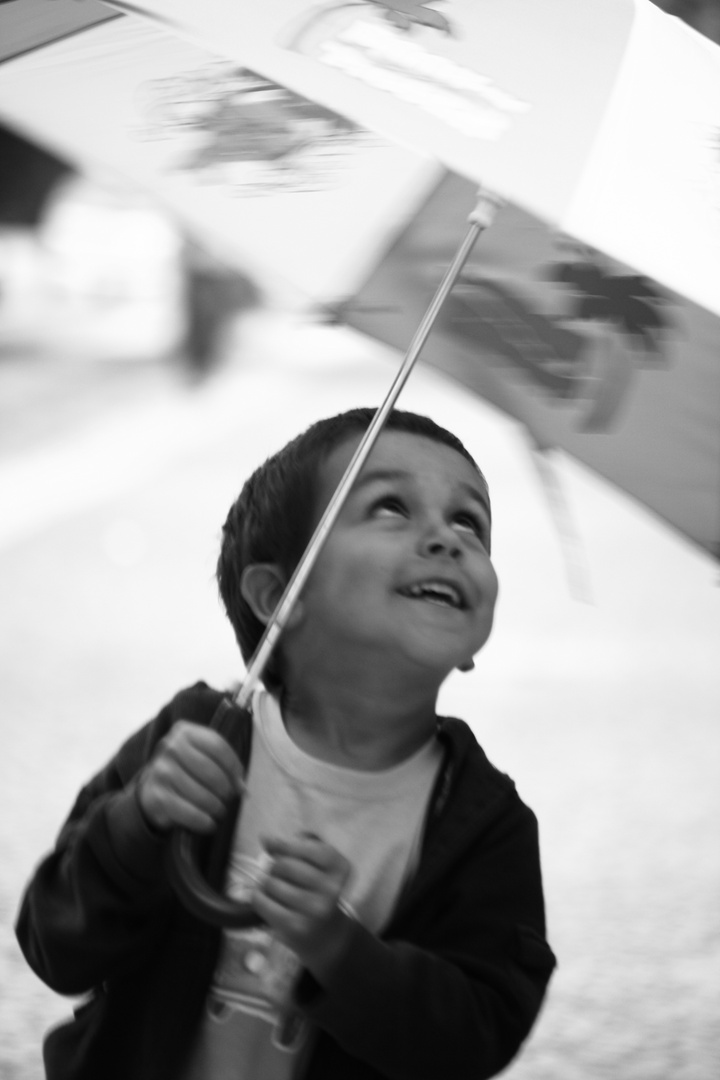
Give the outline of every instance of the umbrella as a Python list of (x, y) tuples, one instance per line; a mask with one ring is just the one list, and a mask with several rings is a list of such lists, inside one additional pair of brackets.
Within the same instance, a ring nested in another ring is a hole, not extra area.
[[(0, 38), (9, 57), (0, 67), (0, 120), (90, 174), (124, 178), (149, 194), (221, 263), (253, 276), (271, 302), (287, 307), (306, 306), (310, 298), (335, 303), (359, 287), (392, 237), (429, 191), (435, 175), (430, 161), (369, 133), (347, 118), (220, 55), (183, 40), (141, 19), (121, 16), (90, 0), (13, 0), (0, 6)], [(34, 48), (26, 48), (25, 22), (19, 24), (15, 14), (27, 5), (53, 13), (45, 42), (36, 34)], [(87, 26), (78, 28), (77, 9), (84, 13)]]
[[(141, 8), (162, 23), (119, 17), (0, 68), (0, 113), (91, 169), (98, 162), (111, 165), (149, 189), (229, 262), (252, 272), (283, 302), (318, 302), (323, 312), (404, 349), (459, 238), (478, 183), (502, 195), (505, 204), (454, 290), (423, 355), (525, 423), (537, 448), (563, 447), (623, 488), (714, 556), (720, 552), (720, 430), (715, 415), (720, 392), (716, 355), (720, 309), (720, 49), (644, 0), (449, 0), (434, 7), (418, 2), (301, 3), (277, 0), (258, 6), (224, 0), (145, 0)], [(38, 6), (95, 21), (110, 9), (87, 0), (26, 0), (32, 13)], [(0, 17), (27, 5), (12, 1), (0, 8)], [(368, 140), (367, 126), (393, 141)]]
[(216, 51), (251, 64), (258, 71), (400, 143), (433, 155), (449, 168), (714, 311), (720, 313), (720, 220), (718, 216), (718, 128), (720, 124), (720, 72), (717, 46), (644, 0), (439, 0), (435, 6), (418, 0), (337, 0), (318, 4), (302, 0), (271, 0), (261, 5), (223, 0), (146, 0), (126, 7), (152, 14)]
[[(681, 299), (701, 309), (710, 336), (720, 313), (720, 202), (718, 198), (717, 137), (720, 124), (720, 66), (716, 49), (642, 0), (486, 0), (482, 3), (452, 0), (433, 7), (418, 0), (367, 0), (355, 3), (299, 4), (293, 0), (268, 0), (263, 6), (210, 0), (201, 7), (190, 0), (152, 0), (141, 8), (191, 42), (245, 65), (256, 74), (417, 152), (431, 151), (445, 168), (498, 194), (520, 217), (509, 217), (520, 249), (529, 225), (538, 226), (546, 244), (560, 234), (576, 245), (561, 256), (540, 256), (545, 276), (530, 267), (532, 282), (548, 280), (580, 300), (575, 320), (608, 319), (608, 308), (618, 308), (618, 278), (631, 278), (620, 291), (627, 330), (649, 354), (657, 350), (664, 331), (675, 326), (664, 308)], [(458, 350), (464, 360), (478, 351), (477, 327), (487, 325), (487, 297), (505, 317), (503, 350), (521, 357), (520, 368), (537, 359), (538, 341), (557, 354), (542, 368), (544, 388), (568, 387), (581, 347), (573, 348), (569, 313), (538, 309), (535, 294), (524, 295), (517, 279), (529, 269), (522, 258), (495, 269), (471, 264), (452, 303), (448, 336), (465, 339)], [(471, 224), (413, 338), (400, 371), (319, 526), (251, 664), (238, 703), (244, 705), (350, 487), (373, 444), (480, 233), (492, 220), (496, 197), (484, 194), (470, 214)], [(179, 889), (200, 914), (228, 924), (246, 920), (195, 880), (191, 839), (181, 833), (174, 845)], [(10, 86), (23, 88), (23, 121), (39, 129), (44, 106), (32, 102), (33, 64), (0, 74), (0, 108)], [(616, 377), (585, 419), (589, 437), (609, 425), (623, 396)], [(514, 404), (516, 381), (512, 376), (492, 397), (536, 428), (541, 426)], [(700, 367), (701, 405), (707, 409), (717, 382), (705, 351)], [(63, 129), (65, 101), (53, 101), (53, 130)], [(105, 114), (102, 121), (116, 136), (118, 117)], [(702, 476), (701, 499), (718, 495)], [(699, 540), (710, 549), (717, 540), (717, 532)], [(662, 440), (674, 425), (664, 424)]]
[(191, 0), (144, 0), (141, 7), (202, 43), (232, 55), (405, 146), (433, 154), (450, 174), (364, 287), (333, 313), (372, 335), (404, 348), (454, 247), (479, 185), (502, 196), (505, 205), (452, 295), (424, 355), (524, 422), (538, 448), (563, 447), (624, 489), (715, 557), (720, 556), (720, 372), (716, 360), (720, 310), (720, 49), (646, 0), (453, 0), (431, 4), (414, 0), (313, 3), (273, 0), (260, 6), (211, 0), (201, 8)]
[[(535, 446), (547, 451), (538, 455), (541, 464), (552, 459), (552, 450), (560, 447), (593, 468), (713, 556), (720, 556), (720, 369), (718, 365), (720, 322), (715, 314), (589, 246), (560, 235), (518, 206), (506, 205), (497, 215), (493, 227), (473, 250), (425, 348), (424, 358), (523, 423)], [(449, 172), (443, 177), (405, 231), (353, 298), (326, 313), (392, 345), (402, 346), (423, 310), (439, 266), (444, 265), (467, 210), (474, 205), (474, 184)]]

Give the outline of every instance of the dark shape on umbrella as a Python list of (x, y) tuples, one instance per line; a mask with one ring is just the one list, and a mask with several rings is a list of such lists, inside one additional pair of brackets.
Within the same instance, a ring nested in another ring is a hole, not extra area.
[(647, 279), (639, 275), (607, 274), (601, 266), (593, 262), (580, 262), (562, 262), (551, 264), (549, 278), (567, 285), (573, 288), (575, 299), (575, 317), (582, 319), (601, 319), (613, 322), (622, 330), (632, 336), (641, 338), (647, 353), (659, 359), (658, 333), (671, 325), (660, 309), (668, 301)]
[(466, 267), (447, 304), (445, 320), (450, 331), (470, 340), (474, 349), (485, 349), (510, 361), (530, 376), (536, 384), (551, 392), (557, 398), (573, 397), (577, 392), (578, 382), (575, 370), (586, 345), (585, 339), (572, 330), (562, 326), (558, 318), (545, 316), (535, 309), (530, 301), (508, 283), (497, 280), (473, 268)]
[(448, 34), (452, 33), (450, 24), (446, 18), (432, 8), (428, 7), (424, 0), (369, 0), (383, 9), (386, 16), (394, 25), (403, 30), (408, 30), (415, 23), (441, 30)]
[[(327, 110), (301, 99), (268, 82), (252, 91), (229, 89), (225, 97), (219, 97), (207, 114), (199, 114), (194, 126), (206, 134), (209, 140), (192, 164), (200, 166), (225, 161), (278, 161), (289, 158), (303, 149), (322, 140), (312, 122), (325, 121), (328, 127), (327, 137), (356, 130), (355, 126)], [(269, 99), (263, 96), (264, 89), (283, 94), (280, 100)]]
[(305, 178), (315, 186), (332, 181), (332, 168), (324, 158), (324, 150), (332, 143), (336, 161), (344, 144), (362, 141), (364, 134), (357, 125), (322, 105), (297, 95), (243, 67), (214, 62), (173, 76), (150, 80), (143, 85), (143, 106), (149, 125), (146, 137), (156, 139), (195, 137), (196, 144), (180, 163), (181, 168), (203, 172), (249, 162), (264, 165), (268, 175), (233, 173), (226, 179), (236, 193), (251, 186), (255, 193), (272, 193), (280, 186), (300, 186)]
[[(302, 50), (301, 44), (306, 35), (311, 34), (327, 15), (332, 15), (347, 8), (357, 8), (369, 3), (380, 9), (380, 14), (397, 28), (403, 31), (410, 31), (414, 24), (436, 29), (452, 36), (452, 29), (448, 20), (433, 8), (428, 7), (424, 0), (349, 0), (349, 2), (332, 3), (311, 10), (284, 43), (289, 48)], [(128, 6), (123, 2), (122, 7)]]

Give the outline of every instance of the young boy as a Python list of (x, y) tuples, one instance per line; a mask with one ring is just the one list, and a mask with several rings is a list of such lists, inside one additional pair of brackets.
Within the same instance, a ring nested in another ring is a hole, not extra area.
[[(247, 713), (238, 713), (226, 739), (208, 725), (223, 696), (201, 683), (179, 694), (82, 790), (52, 854), (40, 865), (23, 899), (17, 933), (28, 960), (40, 977), (62, 994), (91, 994), (72, 1022), (51, 1032), (44, 1047), (47, 1075), (52, 1080), (478, 1080), (501, 1071), (518, 1051), (539, 1010), (555, 959), (546, 943), (535, 816), (519, 799), (512, 782), (490, 764), (465, 723), (435, 715), (438, 688), (454, 668), (467, 669), (490, 635), (498, 585), (490, 557), (490, 505), (485, 479), (459, 440), (428, 419), (396, 410), (388, 420), (318, 559)], [(219, 590), (247, 661), (373, 413), (361, 408), (315, 424), (256, 471), (227, 515), (218, 567)], [(169, 831), (178, 827), (203, 835), (203, 869), (209, 883), (251, 903), (259, 924), (242, 930), (219, 930), (188, 913), (169, 884), (163, 857)]]

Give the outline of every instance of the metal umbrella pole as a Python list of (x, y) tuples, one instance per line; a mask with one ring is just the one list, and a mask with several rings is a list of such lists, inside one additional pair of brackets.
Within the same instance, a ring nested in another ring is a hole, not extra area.
[[(233, 709), (246, 709), (259, 680), (331, 530), (341, 511), (352, 487), (383, 430), (384, 425), (413, 369), (443, 305), (458, 277), (480, 234), (491, 225), (500, 200), (492, 194), (481, 191), (475, 208), (469, 217), (469, 228), (414, 335), (393, 382), (357, 447), (271, 617), (248, 667), (245, 678), (232, 703), (227, 700), (222, 703), (212, 721), (212, 726), (219, 730), (232, 721)], [(177, 829), (171, 836), (169, 867), (171, 882), (184, 903), (195, 915), (215, 925), (230, 927), (251, 926), (259, 921), (250, 905), (236, 901), (216, 892), (205, 881), (198, 868), (197, 852), (198, 838), (187, 830)]]

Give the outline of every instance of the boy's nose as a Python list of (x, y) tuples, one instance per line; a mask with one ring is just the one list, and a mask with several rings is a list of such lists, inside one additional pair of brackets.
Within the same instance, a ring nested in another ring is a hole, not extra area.
[(444, 523), (432, 523), (424, 530), (420, 542), (420, 546), (423, 554), (435, 556), (446, 555), (456, 558), (460, 555), (462, 549), (456, 533), (450, 526)]

